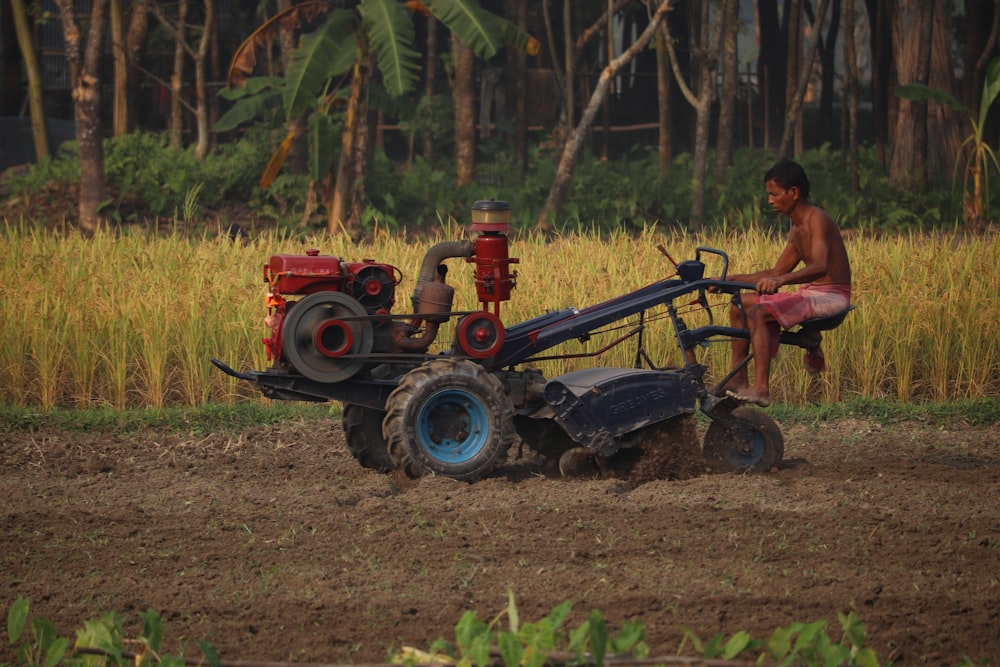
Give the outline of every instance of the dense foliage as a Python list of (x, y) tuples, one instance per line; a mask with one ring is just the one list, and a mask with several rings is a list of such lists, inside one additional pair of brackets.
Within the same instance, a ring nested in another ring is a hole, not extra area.
[[(203, 161), (196, 161), (192, 148), (174, 149), (161, 134), (140, 133), (106, 141), (106, 167), (111, 195), (103, 212), (117, 223), (179, 222), (198, 231), (211, 216), (227, 225), (278, 227), (293, 232), (322, 231), (327, 225), (321, 213), (310, 213), (311, 194), (319, 187), (306, 177), (283, 173), (264, 191), (258, 185), (273, 148), (273, 136), (260, 131), (220, 146)], [(404, 162), (377, 149), (368, 176), (364, 231), (436, 232), (452, 219), (463, 222), (473, 201), (493, 197), (511, 202), (515, 227), (528, 230), (535, 222), (553, 179), (558, 155), (538, 144), (532, 149), (530, 162), (522, 168), (499, 140), (481, 145), (475, 183), (457, 188), (451, 162), (429, 163), (418, 156)], [(574, 174), (571, 192), (559, 219), (559, 231), (633, 229), (654, 224), (666, 229), (687, 229), (690, 200), (691, 155), (680, 154), (667, 171), (661, 173), (654, 148), (636, 149), (606, 162), (586, 153)], [(938, 174), (927, 189), (901, 189), (891, 184), (873, 149), (862, 150), (860, 165), (861, 194), (851, 193), (841, 154), (823, 147), (798, 156), (812, 179), (813, 201), (827, 209), (844, 227), (886, 231), (921, 231), (961, 227), (962, 188), (949, 174)], [(746, 228), (771, 222), (761, 178), (776, 156), (761, 148), (738, 151), (723, 183), (712, 190), (706, 206), (706, 229)], [(24, 220), (12, 219), (8, 208), (8, 222), (54, 222), (38, 219), (30, 205), (35, 194), (62, 182), (67, 188), (79, 177), (75, 144), (69, 143), (57, 157), (27, 169), (9, 179), (10, 196), (30, 204), (17, 209)], [(988, 219), (995, 219), (999, 203), (994, 195)]]

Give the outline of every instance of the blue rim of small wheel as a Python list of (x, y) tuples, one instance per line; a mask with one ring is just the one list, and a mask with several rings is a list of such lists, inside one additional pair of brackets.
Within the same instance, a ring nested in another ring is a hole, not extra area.
[(767, 445), (765, 439), (762, 434), (755, 429), (752, 429), (749, 444), (749, 451), (745, 452), (734, 450), (730, 450), (730, 461), (738, 466), (742, 468), (751, 468), (762, 460), (765, 454)]
[(434, 394), (424, 403), (417, 417), (416, 434), (423, 449), (430, 455), (443, 462), (455, 464), (470, 460), (485, 447), (489, 439), (489, 413), (481, 400), (473, 393), (460, 389), (447, 389)]

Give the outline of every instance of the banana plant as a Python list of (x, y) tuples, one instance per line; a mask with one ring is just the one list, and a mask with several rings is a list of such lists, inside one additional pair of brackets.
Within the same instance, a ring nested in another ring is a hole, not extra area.
[[(437, 19), (479, 57), (492, 58), (505, 43), (530, 51), (537, 49), (537, 42), (508, 21), (482, 8), (477, 0), (360, 0), (355, 10), (335, 9), (329, 2), (307, 1), (276, 15), (260, 27), (236, 50), (229, 70), (228, 85), (221, 95), (235, 103), (217, 122), (216, 131), (225, 131), (272, 116), (288, 121), (308, 117), (311, 174), (314, 181), (323, 178), (334, 161), (335, 109), (348, 99), (350, 81), (357, 81), (359, 68), (373, 52), (382, 80), (381, 87), (369, 86), (368, 93), (373, 107), (393, 112), (392, 102), (414, 90), (419, 80), (420, 55), (414, 48), (413, 12), (419, 12)], [(326, 17), (316, 30), (303, 35), (284, 77), (253, 77), (257, 48), (272, 43), (283, 21), (302, 26), (316, 22), (319, 17)], [(292, 129), (277, 149), (260, 184), (266, 189), (282, 166), (297, 130)], [(353, 116), (349, 107), (344, 117), (349, 124)]]
[[(967, 107), (946, 91), (919, 82), (894, 87), (894, 93), (901, 98), (911, 100), (930, 100), (948, 107), (964, 115), (968, 120), (971, 131), (962, 144), (966, 156), (964, 164), (964, 202), (963, 213), (965, 225), (972, 231), (981, 230), (989, 203), (988, 170), (991, 165), (1000, 171), (997, 155), (987, 141), (985, 134), (987, 116), (1000, 91), (1000, 58), (994, 58), (987, 67), (978, 113)], [(962, 164), (962, 152), (956, 156), (955, 177)]]

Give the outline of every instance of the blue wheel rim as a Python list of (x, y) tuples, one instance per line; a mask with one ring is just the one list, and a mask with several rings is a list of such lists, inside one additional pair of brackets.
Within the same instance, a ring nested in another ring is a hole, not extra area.
[(462, 463), (471, 459), (486, 446), (489, 439), (489, 413), (481, 400), (473, 393), (460, 389), (447, 389), (435, 393), (425, 402), (417, 416), (416, 432), (421, 446), (428, 454), (441, 461), (452, 464)]
[(731, 451), (730, 460), (735, 464), (742, 468), (748, 468), (752, 467), (761, 461), (766, 451), (766, 443), (764, 437), (755, 429), (750, 432), (751, 437), (748, 443), (746, 443), (748, 447), (747, 451)]

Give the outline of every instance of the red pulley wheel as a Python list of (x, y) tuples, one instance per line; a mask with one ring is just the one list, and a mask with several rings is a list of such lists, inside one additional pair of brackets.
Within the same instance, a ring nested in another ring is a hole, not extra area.
[(484, 359), (497, 355), (505, 340), (503, 324), (497, 316), (487, 311), (478, 311), (465, 316), (459, 321), (456, 333), (456, 341), (459, 348), (470, 357), (478, 359)]

